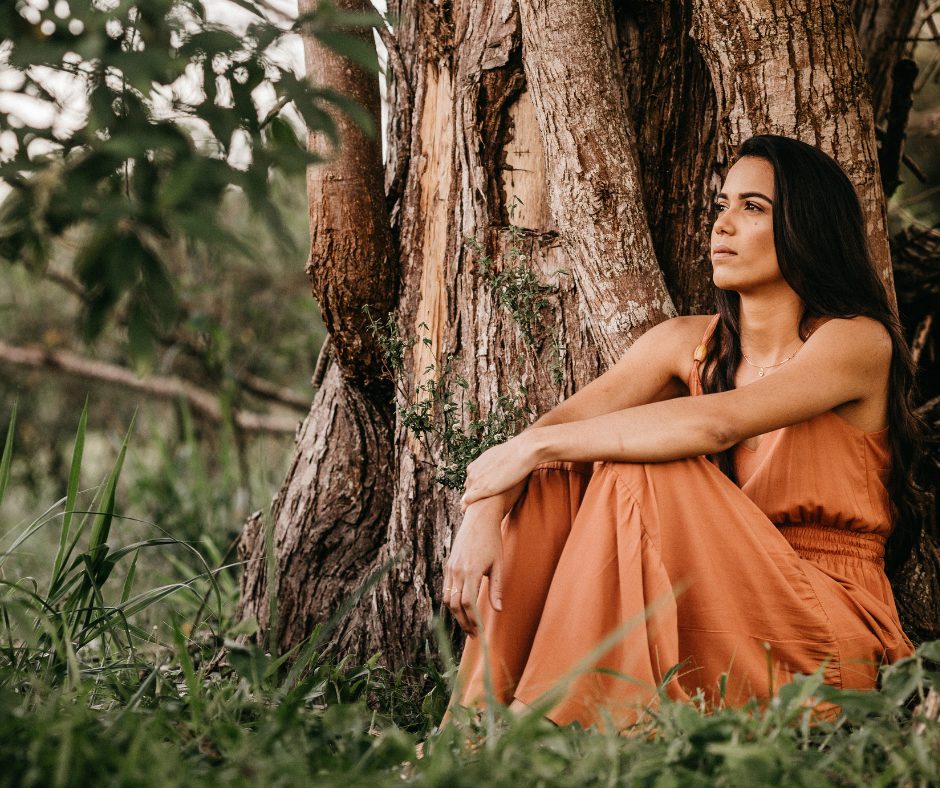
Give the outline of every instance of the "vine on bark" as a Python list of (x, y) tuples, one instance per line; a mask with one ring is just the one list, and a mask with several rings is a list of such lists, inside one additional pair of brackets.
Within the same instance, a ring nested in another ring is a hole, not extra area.
[[(447, 354), (439, 374), (434, 362), (424, 369), (425, 379), (416, 385), (413, 399), (402, 385), (405, 355), (419, 340), (417, 335), (404, 340), (391, 311), (382, 323), (371, 316), (369, 304), (362, 308), (369, 322), (368, 328), (382, 349), (382, 364), (396, 388), (399, 398), (398, 415), (402, 423), (424, 446), (429, 457), (440, 457), (440, 463), (417, 460), (436, 470), (435, 481), (451, 489), (463, 489), (467, 465), (487, 449), (509, 439), (527, 426), (532, 410), (525, 406), (528, 390), (522, 383), (512, 395), (500, 393), (490, 411), (481, 419), (479, 404), (473, 399), (465, 407), (473, 418), (465, 431), (460, 427), (461, 419), (455, 416), (460, 406), (455, 400), (455, 385), (467, 391), (470, 385), (463, 375), (454, 373), (455, 354)], [(519, 244), (524, 232), (513, 223), (515, 208), (523, 202), (516, 196), (510, 206), (509, 243), (502, 265), (497, 267), (478, 239), (472, 236), (465, 241), (466, 247), (477, 255), (485, 278), (495, 292), (499, 303), (508, 311), (527, 345), (535, 346), (539, 338), (533, 324), (543, 325), (541, 313), (550, 303), (542, 294), (558, 292), (558, 285), (542, 285), (526, 263), (527, 258)], [(564, 345), (557, 330), (552, 333), (552, 362), (550, 370), (553, 381), (560, 386), (563, 381)], [(433, 342), (426, 336), (420, 339), (430, 349)], [(427, 331), (430, 327), (422, 321), (418, 326)], [(553, 272), (570, 275), (564, 268)]]
[[(551, 303), (541, 294), (558, 292), (558, 285), (542, 285), (531, 268), (526, 263), (527, 257), (518, 244), (524, 233), (514, 222), (514, 213), (518, 206), (525, 203), (515, 194), (509, 206), (510, 221), (508, 228), (510, 242), (504, 256), (504, 264), (497, 267), (492, 259), (486, 252), (482, 243), (474, 236), (465, 239), (465, 248), (475, 254), (482, 270), (485, 281), (491, 286), (501, 306), (507, 310), (519, 329), (525, 343), (531, 347), (537, 344), (537, 337), (532, 325), (544, 325), (540, 319), (541, 311)], [(552, 362), (550, 369), (552, 380), (559, 387), (563, 382), (563, 369), (564, 345), (560, 340), (560, 330), (552, 331)], [(570, 272), (565, 269), (556, 269), (552, 275), (562, 274), (570, 277)]]
[[(514, 395), (500, 394), (488, 414), (481, 420), (479, 404), (473, 399), (465, 406), (474, 417), (465, 432), (460, 427), (460, 419), (454, 416), (460, 406), (454, 399), (454, 383), (465, 391), (470, 386), (464, 375), (454, 374), (455, 354), (448, 353), (439, 376), (434, 363), (425, 367), (426, 380), (415, 385), (415, 398), (411, 398), (402, 385), (405, 352), (417, 343), (418, 337), (414, 336), (406, 340), (401, 337), (392, 312), (387, 314), (384, 324), (371, 316), (368, 304), (362, 308), (369, 321), (368, 328), (379, 343), (383, 352), (382, 364), (395, 384), (400, 399), (406, 406), (398, 405), (398, 414), (402, 423), (424, 446), (429, 457), (440, 457), (439, 464), (415, 458), (437, 471), (434, 480), (451, 489), (462, 489), (466, 478), (466, 466), (487, 449), (505, 441), (527, 426), (531, 410), (526, 407), (527, 388), (521, 382)], [(425, 336), (420, 339), (426, 346), (431, 347), (431, 340)], [(418, 327), (428, 330), (428, 325), (422, 321)], [(441, 414), (441, 420), (433, 417), (437, 409)]]

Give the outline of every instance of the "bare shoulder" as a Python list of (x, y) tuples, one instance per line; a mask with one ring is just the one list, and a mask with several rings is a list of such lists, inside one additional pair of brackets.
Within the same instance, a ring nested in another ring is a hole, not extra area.
[(693, 354), (700, 343), (714, 315), (689, 315), (675, 317), (665, 321), (656, 327), (662, 345), (668, 348), (673, 376), (686, 384), (692, 371)]
[(824, 346), (827, 351), (847, 364), (870, 371), (885, 368), (890, 364), (893, 348), (892, 338), (887, 328), (878, 320), (865, 316), (858, 316), (851, 318), (836, 318), (826, 319), (813, 332), (817, 343)]
[(692, 349), (699, 344), (706, 330), (714, 315), (690, 315), (674, 317), (664, 321), (655, 328), (662, 333), (662, 336), (680, 345), (687, 344), (690, 340), (693, 344)]
[(818, 341), (817, 350), (824, 352), (831, 369), (856, 386), (857, 396), (834, 408), (834, 412), (860, 430), (874, 432), (884, 428), (887, 423), (887, 408), (893, 344), (890, 332), (880, 321), (864, 316), (851, 318), (833, 318), (820, 325), (808, 342)]

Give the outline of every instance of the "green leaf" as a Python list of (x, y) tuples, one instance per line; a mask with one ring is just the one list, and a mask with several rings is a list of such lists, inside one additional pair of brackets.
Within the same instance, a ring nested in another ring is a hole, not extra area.
[(0, 505), (2, 503), (9, 478), (12, 457), (13, 441), (17, 411), (17, 407), (16, 402), (14, 402), (5, 440), (2, 457), (0, 457)]
[(88, 412), (88, 399), (87, 394), (80, 418), (73, 447), (65, 504), (59, 542), (50, 583), (50, 594), (58, 583), (63, 565), (68, 558), (67, 548), (77, 492), (79, 483), (80, 471), (83, 454)]
[(153, 370), (156, 358), (154, 338), (151, 325), (144, 308), (136, 298), (131, 304), (128, 310), (127, 319), (128, 348), (132, 362), (138, 374), (145, 376)]
[(326, 46), (338, 54), (348, 58), (364, 68), (369, 74), (377, 74), (381, 72), (375, 46), (370, 36), (368, 41), (358, 36), (334, 30), (323, 30), (314, 32), (314, 36)]
[(107, 553), (106, 541), (109, 534), (114, 511), (117, 482), (123, 466), (129, 438), (132, 433), (137, 413), (135, 409), (130, 423), (119, 450), (118, 456), (107, 481), (103, 497), (104, 503), (104, 510), (98, 513), (92, 526), (89, 542), (88, 552), (91, 557), (93, 567), (99, 562), (103, 560)]

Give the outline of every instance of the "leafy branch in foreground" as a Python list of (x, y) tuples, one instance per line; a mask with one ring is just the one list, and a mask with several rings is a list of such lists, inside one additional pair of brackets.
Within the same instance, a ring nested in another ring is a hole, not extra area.
[[(331, 89), (315, 87), (277, 59), (286, 37), (302, 33), (352, 58), (369, 71), (377, 71), (377, 61), (348, 30), (384, 24), (380, 15), (343, 12), (326, 3), (288, 24), (269, 20), (266, 3), (242, 0), (237, 4), (253, 16), (244, 32), (210, 21), (201, 0), (151, 0), (147, 2), (74, 0), (69, 3), (9, 2), (0, 9), (0, 65), (6, 72), (10, 92), (23, 100), (0, 106), (0, 126), (3, 130), (0, 177), (11, 189), (0, 206), (0, 258), (41, 272), (48, 264), (53, 241), (76, 229), (85, 234), (73, 268), (87, 295), (82, 332), (88, 340), (96, 338), (120, 299), (128, 298), (127, 334), (132, 353), (140, 359), (151, 355), (153, 337), (177, 321), (180, 301), (167, 267), (176, 240), (229, 248), (251, 258), (253, 241), (228, 229), (219, 208), (228, 189), (241, 189), (252, 208), (286, 243), (290, 238), (272, 194), (271, 173), (296, 174), (323, 158), (305, 149), (305, 130), (321, 132), (336, 145), (341, 141), (331, 110), (344, 111), (370, 135), (376, 132), (365, 109)], [(18, 115), (24, 101), (55, 118), (45, 127)], [(80, 93), (81, 107), (65, 106)]]
[[(521, 383), (514, 395), (500, 394), (487, 414), (481, 418), (479, 404), (473, 399), (465, 405), (473, 418), (465, 430), (461, 430), (454, 385), (467, 391), (469, 384), (465, 377), (454, 373), (455, 354), (448, 354), (439, 373), (437, 364), (432, 362), (425, 368), (422, 381), (415, 384), (414, 399), (403, 387), (404, 354), (418, 342), (417, 336), (405, 341), (400, 335), (392, 312), (387, 315), (384, 324), (374, 319), (367, 304), (362, 308), (369, 320), (368, 328), (380, 343), (383, 351), (383, 367), (395, 384), (399, 399), (398, 413), (403, 425), (421, 442), (430, 457), (441, 456), (440, 465), (419, 459), (419, 461), (438, 471), (434, 479), (450, 489), (461, 489), (465, 481), (467, 465), (487, 449), (505, 441), (527, 426), (531, 410), (524, 405), (528, 389)], [(431, 348), (431, 340), (425, 336), (421, 342)], [(427, 324), (422, 322), (418, 327), (428, 330)]]

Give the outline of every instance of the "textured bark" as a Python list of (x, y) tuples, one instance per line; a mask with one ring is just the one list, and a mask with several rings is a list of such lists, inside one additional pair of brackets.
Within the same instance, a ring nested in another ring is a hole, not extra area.
[(865, 68), (852, 20), (844, 4), (823, 0), (790, 0), (778, 3), (765, 0), (728, 4), (705, 0), (694, 0), (692, 32), (710, 69), (718, 101), (721, 134), (732, 148), (755, 133), (770, 132), (798, 138), (825, 150), (842, 166), (856, 187), (866, 219), (868, 240), (873, 260), (893, 297), (893, 284), (887, 235), (886, 208), (879, 175), (873, 117)]
[[(298, 429), (295, 455), (283, 486), (274, 499), (270, 516), (274, 531), (279, 642), (286, 648), (301, 642), (318, 623), (326, 623), (339, 604), (357, 590), (373, 565), (384, 535), (393, 492), (388, 458), (393, 455), (387, 409), (378, 407), (344, 380), (339, 365), (331, 364), (304, 423)], [(239, 542), (239, 560), (246, 562), (242, 573), (240, 618), (255, 616), (264, 632), (268, 624), (268, 604), (264, 521), (258, 512), (252, 517)], [(360, 643), (367, 609), (360, 607), (344, 619), (335, 634), (337, 642)]]
[(656, 260), (641, 192), (636, 150), (628, 118), (623, 72), (616, 46), (616, 30), (611, 5), (601, 2), (554, 3), (535, 0), (520, 4), (525, 69), (546, 156), (550, 212), (560, 232), (578, 286), (590, 307), (583, 315), (606, 367), (616, 361), (633, 341), (649, 327), (676, 314)]
[(708, 70), (688, 31), (692, 9), (688, 0), (647, 1), (615, 3), (619, 48), (625, 72), (628, 108), (632, 121), (642, 176), (642, 190), (654, 246), (669, 291), (679, 314), (703, 314), (715, 311), (709, 245), (713, 201), (720, 179), (718, 164), (717, 106)]
[[(394, 567), (346, 620), (337, 641), (356, 658), (381, 649), (385, 663), (401, 667), (422, 659), (436, 609), (442, 564), (461, 519), (457, 493), (433, 479), (442, 461), (438, 446), (428, 451), (373, 393), (375, 349), (355, 339), (358, 302), (379, 303), (388, 279), (363, 280), (391, 259), (401, 276), (397, 299), (388, 301), (402, 338), (424, 338), (406, 353), (395, 404), (403, 407), (450, 356), (468, 388), (455, 390), (457, 426), (468, 428), (473, 400), (486, 415), (504, 395), (518, 394), (532, 414), (541, 414), (600, 374), (647, 328), (674, 313), (702, 313), (713, 309), (708, 241), (712, 203), (734, 147), (753, 132), (778, 132), (805, 139), (833, 153), (860, 188), (881, 265), (888, 260), (866, 75), (851, 20), (841, 4), (751, 2), (731, 4), (710, 0), (580, 0), (558, 4), (496, 0), (457, 4), (397, 0), (388, 9), (397, 21), (388, 95), (392, 111), (384, 176), (389, 226), (376, 207), (375, 181), (384, 180), (372, 154), (358, 150), (335, 179), (316, 169), (311, 175), (312, 266), (327, 324), (348, 335), (298, 436), (297, 455), (274, 508), (282, 646), (290, 646), (332, 613), (375, 568), (394, 558)], [(500, 271), (513, 238), (506, 228), (511, 214), (528, 266), (542, 285), (558, 285), (533, 324), (534, 342), (529, 345), (465, 239), (475, 236)], [(248, 564), (242, 609), (264, 619), (263, 533), (257, 517), (247, 527), (242, 546)], [(869, 68), (877, 69), (886, 49), (873, 45)], [(366, 185), (344, 184), (340, 179), (368, 178)], [(554, 364), (563, 372), (560, 385), (550, 372)]]
[[(366, 304), (379, 318), (393, 309), (398, 280), (384, 191), (380, 138), (370, 139), (344, 115), (334, 116), (343, 141), (339, 151), (331, 150), (326, 139), (311, 134), (307, 146), (330, 160), (309, 170), (307, 183), (311, 245), (307, 270), (330, 337), (331, 354), (337, 361), (327, 372), (309, 413), (297, 434), (294, 461), (271, 509), (275, 556), (275, 586), (279, 613), (277, 639), (285, 649), (298, 643), (318, 624), (326, 621), (340, 602), (357, 589), (383, 543), (393, 494), (390, 469), (393, 457), (391, 384), (382, 374), (381, 348), (367, 328)], [(318, 81), (359, 102), (371, 115), (377, 130), (380, 126), (379, 88), (376, 79), (309, 37), (304, 42), (307, 69)], [(238, 617), (256, 617), (263, 635), (269, 623), (265, 533), (258, 512), (248, 522), (240, 540), (239, 554), (244, 563)], [(338, 642), (362, 646), (361, 607), (335, 633)], [(336, 5), (354, 11), (372, 10), (367, 0), (346, 0)], [(310, 11), (311, 1), (302, 0), (301, 12)], [(361, 35), (371, 43), (371, 31)]]
[[(547, 206), (545, 157), (530, 97), (524, 90), (518, 14), (510, 2), (462, 5), (449, 25), (425, 8), (419, 14), (408, 4), (399, 9), (403, 19), (417, 17), (419, 27), (399, 30), (400, 51), (421, 51), (430, 34), (445, 31), (427, 51), (428, 59), (414, 61), (411, 88), (415, 101), (409, 175), (399, 213), (403, 286), (397, 316), (404, 335), (427, 337), (429, 344), (418, 343), (409, 359), (402, 387), (411, 393), (450, 353), (457, 354), (457, 371), (469, 381), (458, 403), (463, 428), (472, 418), (466, 404), (475, 399), (484, 415), (494, 407), (500, 393), (515, 394), (520, 384), (528, 389), (527, 405), (540, 413), (597, 375), (601, 368), (596, 349), (581, 317), (583, 300), (572, 279), (554, 272), (568, 266), (565, 251)], [(421, 653), (436, 604), (442, 563), (460, 519), (458, 493), (436, 483), (426, 463), (439, 463), (399, 424), (395, 442), (398, 449), (397, 494), (382, 559), (401, 556), (394, 569), (374, 593), (375, 625), (369, 633), (370, 650), (380, 648), (394, 664), (406, 664)], [(532, 346), (527, 345), (508, 311), (501, 307), (477, 260), (464, 246), (464, 239), (474, 235), (497, 261), (511, 242), (504, 228), (515, 196), (524, 200), (511, 217), (522, 233), (520, 243), (541, 283), (560, 286), (543, 313), (543, 327)], [(553, 361), (563, 364), (564, 384), (558, 388), (548, 371)], [(548, 339), (552, 333), (563, 340), (565, 350), (559, 360)]]

